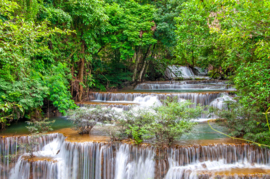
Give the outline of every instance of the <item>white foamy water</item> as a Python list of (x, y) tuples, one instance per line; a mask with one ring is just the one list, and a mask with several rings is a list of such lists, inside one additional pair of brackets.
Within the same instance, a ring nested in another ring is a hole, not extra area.
[(134, 100), (136, 100), (146, 103), (144, 102), (149, 102), (155, 100), (154, 98), (152, 99), (148, 98), (144, 100), (140, 100), (142, 99), (136, 97), (144, 97), (148, 96), (157, 97), (158, 100), (165, 100), (168, 98), (189, 100), (196, 105), (201, 104), (202, 106), (209, 105), (212, 101), (213, 100), (221, 96), (222, 93), (218, 92), (214, 92), (194, 93), (152, 93), (154, 92), (146, 93), (111, 93), (109, 92), (105, 93), (101, 93), (95, 92), (91, 94), (91, 97), (94, 98), (94, 101), (101, 102), (121, 102), (134, 103)]
[(236, 102), (232, 97), (225, 93), (223, 93), (222, 96), (217, 98), (210, 103), (210, 106), (212, 106), (219, 109), (227, 109), (227, 106), (226, 101), (231, 102)]
[(140, 107), (150, 107), (161, 106), (162, 104), (158, 98), (157, 96), (149, 96), (151, 95), (143, 97), (140, 96), (135, 98), (133, 102), (136, 103), (138, 103)]
[(175, 83), (169, 84), (164, 84), (146, 83), (142, 83), (138, 85), (137, 85), (135, 89), (136, 90), (160, 90), (164, 91), (168, 90), (177, 91), (209, 91), (228, 90), (232, 91), (235, 89), (233, 88), (229, 87), (225, 84), (173, 84)]
[[(51, 141), (47, 144), (46, 144), (38, 151), (33, 152), (34, 157), (35, 155), (34, 161), (28, 161), (29, 153), (25, 153), (19, 157), (16, 163), (14, 168), (11, 169), (9, 175), (8, 179), (28, 179), (32, 177), (34, 179), (63, 179), (65, 176), (65, 172), (63, 167), (64, 165), (63, 159), (56, 154), (59, 152), (64, 141), (64, 137), (62, 135), (52, 134), (54, 135), (50, 135), (42, 137), (42, 141)], [(45, 158), (50, 160), (43, 160), (41, 158)], [(50, 137), (50, 140), (46, 139)], [(42, 168), (42, 174), (40, 171)], [(42, 160), (37, 160), (40, 158), (41, 159)], [(54, 139), (51, 138), (53, 137)]]
[[(210, 175), (212, 174), (213, 176), (209, 178), (215, 178), (214, 172), (218, 172), (227, 171), (233, 169), (252, 169), (256, 168), (265, 169), (270, 169), (270, 166), (266, 165), (258, 164), (252, 164), (244, 161), (242, 162), (238, 162), (231, 164), (227, 164), (224, 159), (220, 159), (222, 160), (214, 161), (210, 161), (198, 162), (184, 166), (170, 166), (169, 170), (165, 178), (166, 179), (198, 179), (200, 175), (200, 172), (205, 172), (209, 174)], [(238, 176), (233, 177), (238, 179)]]
[[(144, 149), (139, 148), (135, 148), (131, 149), (129, 144), (122, 144), (119, 149), (116, 155), (116, 166), (115, 179), (143, 179), (154, 178), (155, 166), (154, 155), (155, 155), (154, 151), (150, 148)], [(131, 157), (132, 152), (133, 153), (135, 154), (134, 158), (132, 157), (131, 159)]]
[[(102, 93), (95, 93), (96, 98), (100, 100), (100, 101), (108, 99), (126, 99), (133, 100), (127, 102), (132, 103), (139, 104), (131, 106), (127, 109), (133, 111), (134, 115), (138, 115), (140, 110), (148, 110), (153, 112), (153, 116), (156, 113), (150, 108), (158, 106), (161, 106), (162, 104), (161, 100), (164, 100), (168, 98), (174, 98), (178, 99), (178, 102), (181, 103), (187, 100), (191, 100), (193, 104), (189, 107), (195, 108), (199, 104), (203, 106), (209, 105), (221, 109), (226, 109), (227, 105), (226, 106), (226, 101), (236, 101), (225, 92), (220, 93), (178, 93), (166, 94), (160, 93), (162, 94), (154, 93), (132, 93), (134, 94), (126, 93), (116, 93), (106, 94), (106, 96)], [(192, 119), (193, 122), (205, 122), (210, 120), (214, 120), (219, 117), (215, 115), (204, 113), (202, 113), (200, 117), (196, 119)], [(112, 107), (112, 110), (116, 112), (113, 116), (118, 116), (118, 118), (126, 118), (122, 114), (124, 108)], [(109, 101), (112, 102), (114, 101)]]
[(168, 68), (165, 73), (167, 77), (171, 79), (176, 78), (192, 79), (196, 78), (205, 79), (209, 79), (209, 77), (197, 76), (195, 76), (193, 72), (189, 67), (185, 66), (178, 66), (174, 65), (172, 66), (168, 66)]
[[(135, 146), (128, 144), (108, 144), (88, 142), (80, 143), (76, 143), (66, 142), (62, 134), (57, 134), (56, 138), (52, 140), (48, 140), (48, 143), (39, 151), (35, 152), (36, 157), (50, 157), (53, 161), (40, 160), (31, 163), (21, 157), (19, 157), (15, 165), (11, 169), (9, 177), (4, 178), (1, 169), (0, 172), (1, 179), (27, 179), (31, 178), (36, 179), (124, 179), (146, 179), (153, 178), (164, 175), (164, 179), (194, 179), (201, 178), (201, 172), (212, 173), (205, 178), (215, 178), (215, 172), (226, 171), (232, 169), (270, 169), (270, 149), (260, 148), (246, 144), (237, 144), (233, 145), (221, 144), (201, 146), (200, 145), (188, 146), (179, 146), (175, 148), (168, 148), (164, 151), (164, 155), (157, 154), (154, 148), (146, 146)], [(1, 143), (0, 148), (3, 149), (3, 143)], [(24, 157), (29, 154), (23, 154)], [(1, 166), (3, 164), (1, 159)], [(233, 178), (239, 178), (238, 176)]]
[(195, 76), (192, 70), (189, 68), (185, 66), (176, 66), (175, 65), (167, 67), (174, 73), (172, 75), (175, 77), (193, 77)]

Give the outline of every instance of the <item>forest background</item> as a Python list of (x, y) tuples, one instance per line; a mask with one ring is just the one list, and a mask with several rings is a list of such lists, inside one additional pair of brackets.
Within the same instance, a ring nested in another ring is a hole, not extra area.
[[(270, 105), (270, 46), (269, 42), (270, 34), (270, 0), (247, 0), (243, 1), (231, 0), (137, 0), (0, 0), (0, 123), (3, 128), (15, 119), (27, 118), (33, 120), (41, 118), (47, 106), (53, 106), (63, 114), (68, 110), (77, 107), (75, 103), (88, 100), (89, 93), (94, 90), (103, 91), (118, 89), (124, 86), (130, 86), (145, 80), (164, 80), (164, 71), (168, 65), (184, 65), (192, 68), (196, 66), (204, 68), (212, 67), (209, 75), (213, 78), (229, 79), (236, 86), (239, 103), (247, 110), (252, 108), (257, 112), (265, 112)], [(251, 125), (267, 125), (250, 118)]]

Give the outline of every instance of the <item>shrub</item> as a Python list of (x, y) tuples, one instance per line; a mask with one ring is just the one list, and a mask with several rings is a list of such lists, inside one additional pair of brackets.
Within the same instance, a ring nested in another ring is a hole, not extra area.
[(114, 118), (116, 111), (110, 109), (105, 107), (98, 106), (94, 107), (88, 107), (82, 107), (77, 109), (71, 110), (68, 111), (68, 119), (72, 121), (73, 121), (74, 126), (75, 130), (77, 130), (79, 134), (89, 134), (90, 132), (97, 123), (100, 122), (110, 121)]
[(215, 109), (215, 114), (220, 117), (218, 118), (223, 121), (221, 123), (229, 128), (230, 133), (229, 135), (237, 137), (242, 137), (249, 140), (263, 144), (269, 144), (270, 142), (269, 136), (270, 134), (267, 122), (265, 118), (265, 114), (261, 112), (257, 112), (261, 110), (255, 108), (251, 108), (247, 106), (239, 104), (240, 103), (229, 101), (231, 102), (227, 102), (228, 109)]

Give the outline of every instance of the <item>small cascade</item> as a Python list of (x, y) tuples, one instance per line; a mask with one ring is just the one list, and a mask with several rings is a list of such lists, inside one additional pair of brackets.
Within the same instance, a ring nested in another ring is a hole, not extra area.
[(178, 66), (172, 65), (174, 66), (169, 66), (168, 68), (171, 72), (170, 78), (171, 77), (193, 77), (195, 76), (193, 72), (189, 67), (183, 66)]
[(121, 103), (123, 104), (119, 103), (121, 104), (115, 103), (102, 103), (96, 102), (98, 103), (92, 102), (81, 102), (83, 103), (78, 103), (76, 104), (80, 107), (90, 106), (88, 107), (95, 107), (100, 106), (110, 108), (118, 108), (122, 109), (126, 111), (132, 108), (132, 106), (137, 105), (136, 103)]
[(143, 179), (154, 178), (155, 174), (155, 163), (154, 159), (155, 153), (153, 149), (154, 148), (148, 147), (144, 148), (140, 147), (135, 147), (128, 144), (122, 144), (118, 150), (116, 154), (116, 160), (115, 167), (116, 165), (115, 175), (114, 179)]
[(212, 106), (219, 109), (226, 109), (227, 107), (226, 101), (235, 102), (237, 101), (233, 100), (234, 99), (227, 94), (225, 92), (222, 96), (217, 98), (210, 103), (210, 106)]
[(111, 92), (103, 93), (95, 92), (91, 94), (91, 99), (94, 99), (91, 101), (108, 102), (133, 102), (133, 103), (139, 98), (149, 96), (156, 96), (158, 100), (164, 100), (168, 98), (180, 99), (191, 100), (191, 102), (195, 103), (195, 105), (200, 104), (206, 106), (204, 105), (209, 105), (213, 100), (221, 96), (222, 93), (218, 92), (214, 92), (196, 93), (109, 93)]
[(171, 90), (176, 91), (174, 90), (181, 91), (213, 91), (213, 90), (217, 91), (234, 90), (230, 85), (227, 85), (223, 82), (217, 82), (214, 80), (210, 81), (206, 80), (208, 81), (174, 81), (168, 82), (170, 81), (164, 82), (147, 82), (138, 84), (135, 88), (135, 90)]
[(114, 174), (114, 167), (113, 163), (114, 163), (113, 151), (112, 147), (108, 145), (104, 145), (103, 143), (91, 143), (93, 142), (77, 143), (65, 142), (61, 151), (59, 155), (64, 161), (65, 178), (67, 179), (71, 178), (90, 179), (100, 179), (102, 178), (107, 179), (111, 179)]
[[(269, 162), (270, 152), (268, 149), (264, 149), (253, 146), (246, 144), (241, 144), (229, 145), (219, 144), (217, 145), (203, 146), (183, 147), (168, 149), (167, 152), (169, 164), (169, 169), (166, 175), (165, 179), (180, 179), (184, 178), (195, 179), (202, 177), (206, 178), (210, 178), (214, 173), (213, 171), (219, 171), (230, 170), (236, 168), (242, 169), (249, 168), (265, 168), (269, 170)], [(203, 175), (203, 171), (210, 173), (212, 170), (211, 175)], [(267, 176), (270, 177), (270, 175)]]
[(205, 146), (197, 145), (186, 147), (181, 146), (174, 148), (170, 148), (166, 151), (169, 161), (169, 165), (172, 167), (181, 166), (185, 166), (202, 162), (209, 161), (221, 161), (225, 164), (233, 164), (239, 162), (239, 163), (262, 164), (266, 165), (270, 163), (270, 150), (265, 148), (261, 148), (247, 144), (217, 144), (213, 145), (207, 145)]
[(197, 75), (200, 76), (207, 76), (208, 72), (208, 71), (209, 70), (205, 69), (199, 67), (195, 67), (193, 68), (197, 71)]
[(161, 106), (162, 104), (158, 98), (157, 96), (152, 96), (148, 95), (148, 96), (141, 97), (141, 96), (135, 98), (133, 102), (140, 104), (140, 107), (144, 107), (157, 106)]
[(58, 168), (59, 168), (58, 164), (54, 161), (48, 161), (43, 159), (39, 161), (36, 157), (33, 161), (23, 157), (19, 157), (18, 161), (14, 168), (12, 169), (11, 174), (9, 178), (12, 179), (26, 179), (30, 178), (35, 179), (59, 179), (62, 177), (57, 173), (59, 173)]
[(174, 66), (170, 66), (166, 69), (165, 74), (167, 78), (172, 79), (182, 78), (185, 79), (210, 79), (207, 77), (199, 76), (195, 76), (195, 75), (191, 69), (189, 67), (185, 66), (178, 66), (172, 65)]

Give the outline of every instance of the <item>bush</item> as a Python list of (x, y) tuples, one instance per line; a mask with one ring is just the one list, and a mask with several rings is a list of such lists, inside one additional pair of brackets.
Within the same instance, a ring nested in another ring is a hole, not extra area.
[(175, 139), (181, 137), (182, 134), (189, 132), (196, 123), (190, 120), (194, 118), (200, 117), (203, 110), (201, 106), (197, 106), (196, 108), (188, 108), (193, 104), (189, 101), (183, 101), (181, 102), (165, 100), (162, 106), (144, 109), (140, 107), (136, 107), (132, 108), (128, 111), (122, 111), (121, 113), (115, 110), (104, 107), (96, 106), (98, 107), (84, 107), (68, 111), (69, 119), (73, 121), (75, 125), (75, 129), (81, 134), (89, 133), (98, 122), (104, 123), (111, 122), (109, 123), (115, 122), (115, 127), (107, 127), (106, 132), (111, 135), (113, 141), (117, 140), (121, 140), (126, 138), (133, 139), (135, 144), (139, 144), (148, 139), (152, 139), (158, 148), (167, 145), (172, 145)]
[(231, 102), (227, 102), (229, 108), (220, 110), (221, 109), (215, 109), (215, 114), (219, 117), (220, 121), (222, 120), (221, 124), (226, 125), (229, 129), (230, 133), (229, 135), (237, 137), (242, 137), (249, 140), (263, 144), (269, 144), (270, 142), (269, 136), (270, 134), (267, 122), (265, 118), (265, 114), (261, 112), (257, 112), (261, 110), (254, 108), (247, 107), (240, 104), (239, 103), (230, 101)]
[(68, 111), (68, 119), (72, 121), (73, 121), (75, 130), (77, 130), (79, 134), (89, 134), (90, 132), (93, 128), (98, 122), (104, 122), (113, 120), (114, 117), (116, 112), (115, 111), (105, 107), (98, 106), (96, 107), (82, 107), (77, 109), (71, 110)]
[(175, 101), (171, 102), (165, 99), (163, 106), (155, 107), (151, 108), (147, 110), (138, 108), (140, 109), (135, 113), (131, 110), (132, 111), (127, 112), (126, 118), (124, 125), (127, 126), (125, 132), (129, 137), (134, 139), (136, 144), (140, 144), (144, 140), (149, 139), (153, 139), (157, 147), (162, 147), (166, 145), (172, 145), (175, 139), (179, 138), (185, 133), (189, 132), (196, 123), (192, 122), (191, 119), (195, 118), (200, 116), (202, 112), (202, 107), (198, 106), (195, 108), (188, 108), (193, 103), (186, 101), (179, 103)]

